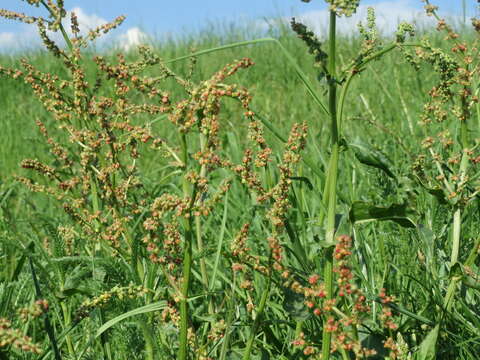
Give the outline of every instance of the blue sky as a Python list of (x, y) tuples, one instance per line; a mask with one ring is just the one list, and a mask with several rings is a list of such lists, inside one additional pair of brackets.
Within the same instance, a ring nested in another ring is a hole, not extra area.
[[(299, 0), (186, 0), (178, 1), (158, 0), (65, 0), (67, 10), (80, 9), (83, 21), (87, 27), (112, 19), (118, 15), (123, 14), (127, 15), (127, 20), (116, 35), (125, 41), (136, 42), (145, 34), (161, 37), (166, 34), (173, 35), (178, 35), (195, 32), (212, 24), (227, 24), (233, 22), (241, 23), (251, 21), (262, 23), (265, 18), (280, 17), (303, 16), (310, 21), (319, 23), (317, 29), (321, 29), (322, 17), (327, 5), (324, 0), (313, 0), (309, 3), (304, 3)], [(416, 17), (421, 15), (422, 2), (418, 0), (363, 0), (360, 4), (377, 6), (386, 25), (403, 18), (410, 20), (414, 13)], [(25, 25), (21, 25), (0, 18), (0, 49), (10, 46), (15, 46), (23, 42), (30, 43), (37, 41), (35, 37)], [(25, 2), (18, 0), (1, 0), (0, 7), (35, 15), (46, 14), (43, 9), (34, 9)], [(462, 16), (462, 0), (433, 0), (432, 3), (440, 6), (444, 13), (453, 16)], [(468, 8), (467, 16), (471, 17), (475, 15), (476, 0), (467, 0)], [(359, 20), (362, 16), (358, 16), (352, 22)]]

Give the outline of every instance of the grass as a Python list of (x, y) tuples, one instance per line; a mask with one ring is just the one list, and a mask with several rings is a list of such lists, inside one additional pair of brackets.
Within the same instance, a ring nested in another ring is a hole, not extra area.
[[(0, 346), (0, 359), (157, 359), (265, 359), (305, 359), (311, 350), (327, 359), (330, 338), (340, 348), (331, 358), (354, 358), (353, 351), (341, 350), (340, 335), (377, 353), (376, 358), (387, 358), (386, 341), (394, 341), (399, 359), (475, 359), (480, 349), (480, 329), (478, 266), (478, 200), (474, 194), (467, 203), (453, 201), (434, 178), (445, 171), (448, 186), (458, 186), (447, 171), (469, 178), (457, 191), (476, 192), (478, 181), (473, 161), (447, 162), (466, 148), (472, 149), (471, 159), (475, 157), (480, 115), (474, 106), (465, 130), (455, 119), (424, 126), (420, 124), (424, 104), (430, 100), (428, 92), (440, 77), (426, 60), (416, 72), (398, 49), (374, 61), (352, 80), (340, 119), (334, 116), (339, 97), (330, 96), (329, 116), (311, 95), (328, 105), (328, 94), (346, 86), (320, 78), (306, 47), (287, 27), (281, 26), (272, 34), (291, 57), (290, 61), (273, 40), (198, 55), (192, 75), (189, 59), (168, 63), (175, 76), (168, 77), (161, 85), (175, 104), (184, 97), (198, 104), (181, 79), (200, 84), (233, 60), (249, 57), (256, 65), (238, 71), (224, 82), (248, 88), (253, 96), (249, 107), (263, 124), (265, 141), (274, 155), (267, 166), (252, 167), (266, 191), (280, 191), (263, 202), (258, 200), (258, 190), (244, 185), (251, 179), (223, 167), (212, 169), (191, 156), (210, 147), (211, 133), (178, 131), (182, 118), (176, 126), (163, 115), (132, 114), (132, 123), (146, 128), (171, 147), (158, 150), (140, 144), (135, 177), (143, 186), (128, 190), (132, 201), (121, 207), (110, 201), (94, 171), (81, 173), (90, 176), (86, 193), (82, 193), (86, 214), (102, 213), (83, 225), (63, 211), (64, 200), (28, 190), (15, 176), (26, 176), (46, 185), (45, 178), (19, 166), (24, 158), (36, 159), (59, 170), (60, 176), (67, 176), (34, 123), (39, 118), (52, 136), (74, 156), (84, 150), (76, 144), (68, 144), (68, 136), (33, 95), (29, 85), (3, 76), (0, 82), (3, 138), (0, 149), (0, 317), (12, 321), (11, 326), (0, 326), (0, 340), (10, 327), (30, 336), (43, 352), (24, 352), (13, 346)], [(222, 99), (217, 154), (240, 166), (247, 148), (257, 155), (263, 148), (248, 139), (248, 117), (235, 99)], [(155, 218), (152, 201), (168, 194), (188, 200), (179, 221), (163, 207), (161, 233), (169, 225), (178, 226), (181, 244), (168, 243), (168, 235), (161, 236), (159, 256), (174, 257), (169, 266), (150, 260), (151, 251), (143, 225), (146, 219)], [(213, 31), (196, 38), (155, 45), (154, 53), (167, 60), (234, 41), (257, 37), (240, 28), (220, 37)], [(336, 37), (336, 47), (329, 50), (337, 59), (326, 66), (332, 75), (360, 54), (361, 36)], [(287, 141), (293, 124), (307, 122), (308, 133), (299, 163), (285, 161), (285, 144), (301, 144), (300, 138)], [(40, 71), (69, 77), (61, 60), (41, 51), (24, 55)], [(341, 299), (339, 283), (323, 284), (329, 278), (339, 278), (333, 267), (345, 266), (353, 277), (352, 284), (363, 291)], [(231, 186), (204, 216), (193, 216), (197, 205), (216, 197), (225, 179), (231, 179)], [(99, 235), (114, 234), (115, 212), (126, 218), (117, 249)], [(453, 141), (453, 148), (431, 148), (442, 156), (430, 158), (424, 141), (427, 136)], [(338, 302), (328, 311), (305, 293), (323, 290)], [(342, 327), (340, 319), (353, 317), (361, 295), (370, 309), (359, 313), (361, 324)], [(82, 65), (91, 84), (97, 71), (92, 54), (85, 54)], [(189, 171), (208, 178), (209, 192), (183, 175)], [(451, 48), (441, 35), (430, 33), (431, 43), (447, 51)], [(2, 56), (0, 62), (3, 67), (20, 67), (20, 57)], [(111, 79), (97, 94), (118, 99)], [(141, 74), (155, 78), (166, 74), (158, 63)], [(49, 312), (35, 313), (37, 299), (48, 299)], [(334, 259), (334, 250), (342, 246), (352, 255)], [(284, 194), (292, 206), (284, 213), (278, 200)], [(128, 100), (148, 103), (148, 98), (137, 91)], [(354, 243), (332, 241), (335, 235), (349, 235)], [(330, 317), (343, 332), (326, 331)], [(470, 45), (476, 35), (463, 28), (462, 35)], [(102, 149), (97, 164), (100, 169), (109, 158)], [(119, 152), (119, 161), (131, 166), (129, 154)], [(140, 55), (134, 51), (126, 55), (127, 61), (137, 61)], [(332, 137), (332, 124), (339, 120), (338, 138)], [(110, 174), (118, 187), (122, 182), (122, 174)], [(273, 210), (278, 211), (283, 226), (276, 225)], [(288, 177), (291, 181), (283, 192), (281, 185)], [(29, 315), (22, 318), (17, 312), (23, 308)], [(119, 143), (129, 134), (118, 132)], [(169, 150), (179, 155), (176, 160), (167, 154)], [(106, 55), (108, 61), (116, 62), (114, 55)], [(420, 36), (407, 40), (419, 44)], [(198, 112), (199, 119), (211, 115)], [(326, 315), (314, 315), (317, 308)], [(134, 202), (146, 203), (135, 209)], [(90, 124), (92, 131), (104, 132)], [(385, 326), (391, 319), (396, 326)]]

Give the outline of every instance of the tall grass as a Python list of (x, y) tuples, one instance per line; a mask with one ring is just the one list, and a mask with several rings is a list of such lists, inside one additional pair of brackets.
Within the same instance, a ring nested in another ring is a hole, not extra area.
[[(336, 13), (331, 12), (329, 42), (320, 44), (297, 22), (297, 36), (283, 25), (269, 38), (229, 45), (213, 32), (195, 39), (161, 44), (153, 50), (132, 51), (123, 58), (108, 54), (94, 61), (88, 50), (79, 58), (75, 42), (58, 57), (43, 52), (24, 54), (36, 70), (18, 75), (5, 69), (24, 67), (18, 57), (0, 57), (1, 81), (2, 126), (0, 204), (0, 358), (77, 359), (117, 358), (154, 359), (304, 359), (308, 358), (475, 359), (480, 350), (479, 313), (477, 162), (478, 119), (476, 61), (467, 59), (479, 35), (464, 30), (459, 41), (452, 29), (405, 38), (411, 28), (404, 24), (396, 39), (378, 39), (372, 12), (357, 37), (343, 38), (335, 32)], [(56, 74), (67, 81), (56, 109), (40, 94), (40, 101), (32, 96), (31, 85), (57, 86), (42, 74)], [(105, 102), (107, 98), (130, 107), (128, 111)], [(245, 29), (225, 36), (238, 41)], [(52, 114), (72, 114), (68, 121)], [(461, 78), (463, 66), (473, 73)]]

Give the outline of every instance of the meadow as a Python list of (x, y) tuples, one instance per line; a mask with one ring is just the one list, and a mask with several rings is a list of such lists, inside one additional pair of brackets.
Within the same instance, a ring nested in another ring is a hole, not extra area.
[[(3, 11), (0, 15), (36, 25), (49, 51), (30, 51), (23, 54), (0, 55), (0, 102), (2, 131), (0, 153), (0, 359), (405, 359), (477, 359), (480, 352), (480, 322), (479, 151), (480, 125), (478, 59), (479, 20), (451, 27), (438, 17), (438, 28), (416, 33), (410, 24), (402, 24), (397, 33), (384, 38), (377, 33), (372, 11), (357, 34), (338, 36), (334, 20), (354, 10), (357, 1), (344, 1), (331, 15), (329, 38), (323, 44), (302, 23), (276, 24), (268, 34), (255, 34), (239, 25), (139, 48), (122, 55), (119, 51), (97, 54), (85, 44), (120, 24), (122, 19), (85, 35), (73, 28), (64, 29), (63, 1), (30, 1), (45, 7), (47, 19), (41, 21)], [(65, 35), (65, 48), (50, 43), (46, 27)], [(427, 12), (436, 17), (436, 9), (426, 2)]]

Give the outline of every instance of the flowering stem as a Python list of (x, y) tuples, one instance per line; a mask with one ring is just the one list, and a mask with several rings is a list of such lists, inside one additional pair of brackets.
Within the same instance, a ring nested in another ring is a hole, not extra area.
[[(184, 228), (185, 234), (184, 238), (183, 261), (183, 277), (182, 290), (180, 304), (180, 334), (178, 356), (178, 360), (184, 360), (188, 359), (188, 348), (187, 350), (188, 340), (187, 336), (188, 330), (188, 301), (190, 283), (192, 259), (192, 241), (193, 237), (191, 216), (184, 220)], [(188, 161), (188, 150), (187, 146), (186, 135), (182, 133), (181, 137), (182, 157), (185, 172), (187, 171)], [(190, 196), (190, 186), (186, 178), (184, 179), (183, 186), (184, 197), (186, 198)], [(191, 215), (189, 209), (187, 214)], [(194, 193), (191, 198), (194, 199)]]
[[(325, 243), (326, 247), (324, 269), (323, 268), (326, 296), (326, 301), (331, 300), (333, 296), (333, 252), (335, 229), (336, 199), (336, 193), (338, 169), (339, 145), (338, 120), (337, 117), (337, 90), (336, 67), (336, 13), (330, 10), (329, 41), (328, 68), (329, 92), (329, 111), (331, 123), (331, 134), (332, 138), (331, 151), (326, 183), (326, 191), (324, 195), (328, 202), (327, 209), (327, 220), (325, 236)], [(331, 338), (332, 334), (327, 329), (326, 323), (327, 319), (324, 317), (322, 341), (322, 360), (328, 360), (330, 356)]]
[[(62, 23), (60, 21), (59, 28), (66, 43), (68, 47), (71, 52), (73, 51), (73, 45)], [(47, 3), (43, 0), (41, 0), (41, 4), (46, 8), (53, 17), (55, 17), (55, 13), (54, 12)]]
[[(202, 230), (201, 217), (196, 215), (195, 220), (196, 233), (198, 252), (201, 254), (203, 254), (204, 246), (202, 236)], [(209, 282), (205, 260), (203, 255), (200, 259), (200, 269), (203, 285), (206, 292), (210, 291), (209, 290)], [(206, 148), (207, 138), (204, 134), (200, 134), (200, 143), (201, 151), (204, 152)], [(207, 173), (207, 168), (205, 164), (202, 164), (199, 174), (201, 178), (205, 177)], [(213, 314), (213, 304), (210, 300), (209, 305), (209, 312)]]
[(187, 352), (187, 347), (188, 341), (187, 337), (188, 327), (188, 303), (187, 303), (189, 291), (192, 259), (192, 240), (191, 221), (187, 220), (185, 223), (185, 238), (183, 262), (183, 273), (182, 296), (180, 303), (180, 342), (178, 356), (178, 360), (184, 360), (188, 359)]
[[(457, 208), (454, 213), (453, 218), (452, 241), (452, 248), (450, 264), (450, 270), (458, 261), (461, 237), (461, 206), (457, 205)], [(450, 282), (446, 295), (444, 299), (444, 306), (447, 312), (449, 312), (454, 303), (454, 297), (456, 290), (457, 284), (460, 279), (460, 276), (453, 275)], [(460, 171), (461, 181), (463, 181), (468, 165), (468, 157), (467, 152), (468, 151), (464, 150), (462, 158), (460, 165)]]

